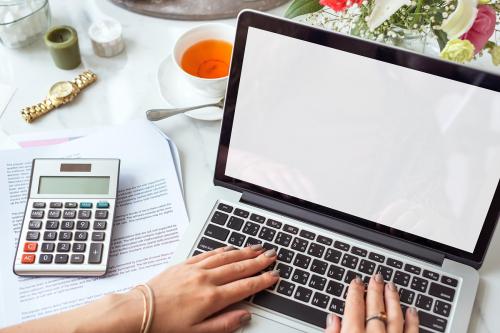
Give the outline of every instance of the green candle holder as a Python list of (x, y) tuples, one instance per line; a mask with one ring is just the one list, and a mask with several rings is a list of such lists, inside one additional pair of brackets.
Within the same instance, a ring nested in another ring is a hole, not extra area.
[(46, 33), (44, 38), (46, 46), (48, 47), (53, 60), (56, 66), (62, 69), (73, 69), (79, 66), (81, 62), (77, 31), (75, 29), (69, 26), (56, 26), (49, 29)]

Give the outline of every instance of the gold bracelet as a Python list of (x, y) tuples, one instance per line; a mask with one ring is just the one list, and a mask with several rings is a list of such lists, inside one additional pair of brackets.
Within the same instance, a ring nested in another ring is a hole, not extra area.
[[(144, 299), (144, 301), (147, 297), (147, 302), (145, 301), (144, 306), (143, 323), (142, 321), (141, 329), (140, 333), (148, 333), (152, 324), (154, 312), (154, 294), (150, 286), (146, 283), (136, 286), (139, 287), (144, 287), (147, 292), (147, 296), (141, 289), (141, 293), (143, 293)], [(147, 315), (147, 319), (146, 321), (146, 317)]]

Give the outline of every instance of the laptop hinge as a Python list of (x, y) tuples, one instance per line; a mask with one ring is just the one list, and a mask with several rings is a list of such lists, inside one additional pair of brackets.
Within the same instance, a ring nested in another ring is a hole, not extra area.
[(321, 214), (278, 200), (273, 199), (247, 192), (243, 192), (241, 197), (240, 202), (283, 215), (321, 227), (351, 237), (365, 241), (373, 244), (382, 247), (414, 257), (418, 259), (426, 261), (441, 267), (446, 256), (439, 252), (408, 241), (401, 240), (394, 237), (352, 224), (346, 221)]

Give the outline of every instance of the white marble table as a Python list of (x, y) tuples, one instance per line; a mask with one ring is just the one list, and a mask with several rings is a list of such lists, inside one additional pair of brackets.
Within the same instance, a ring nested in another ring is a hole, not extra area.
[[(0, 46), (0, 82), (16, 87), (16, 93), (0, 118), (0, 129), (9, 135), (21, 133), (116, 124), (138, 117), (143, 117), (145, 109), (169, 106), (160, 95), (156, 79), (159, 64), (169, 53), (175, 39), (186, 29), (200, 23), (165, 20), (147, 17), (125, 11), (104, 0), (73, 1), (50, 0), (54, 24), (71, 24), (78, 30), (83, 63), (78, 69), (68, 71), (60, 70), (53, 65), (49, 54), (41, 41), (23, 49), (13, 50)], [(192, 223), (203, 223), (207, 213), (206, 202), (215, 200), (221, 191), (212, 184), (214, 164), (219, 132), (220, 122), (202, 122), (180, 115), (157, 123), (176, 143), (180, 149), (188, 210)], [(492, 242), (491, 248), (481, 271), (481, 281), (469, 332), (500, 332), (500, 317), (497, 313), (500, 306), (500, 234), (497, 233)], [(100, 80), (69, 106), (55, 111), (29, 126), (20, 118), (19, 111), (25, 105), (38, 102), (45, 96), (50, 85), (57, 81), (71, 79), (85, 68), (90, 68), (99, 74)], [(101, 13), (113, 17), (123, 24), (127, 51), (114, 58), (100, 58), (94, 55), (86, 32), (92, 17)], [(283, 13), (285, 7), (272, 11), (278, 14)], [(235, 20), (224, 20), (229, 24), (234, 24)]]

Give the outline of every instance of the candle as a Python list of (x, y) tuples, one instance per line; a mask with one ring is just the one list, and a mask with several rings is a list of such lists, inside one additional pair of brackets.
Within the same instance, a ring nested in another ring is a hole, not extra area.
[(62, 69), (73, 69), (80, 65), (81, 62), (80, 53), (78, 42), (78, 38), (76, 30), (68, 26), (55, 26), (48, 30), (45, 36), (45, 43), (48, 47), (53, 60), (56, 66)]
[(107, 18), (93, 23), (89, 28), (88, 33), (92, 42), (93, 49), (96, 55), (103, 57), (112, 57), (122, 52), (124, 48), (124, 43), (122, 37), (122, 25), (117, 21), (111, 18)]

